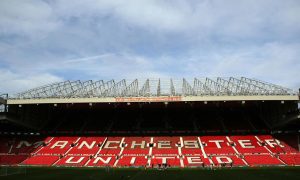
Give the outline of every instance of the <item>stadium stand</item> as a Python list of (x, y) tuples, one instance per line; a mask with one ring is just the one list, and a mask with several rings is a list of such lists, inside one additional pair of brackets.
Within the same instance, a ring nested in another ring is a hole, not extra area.
[[(185, 137), (180, 136), (144, 137), (78, 137), (46, 137), (41, 144), (41, 138), (2, 138), (1, 143), (3, 147), (0, 156), (2, 165), (24, 164), (24, 165), (87, 166), (157, 166), (163, 164), (174, 167), (209, 166), (212, 164), (216, 166), (253, 166), (276, 165), (299, 165), (300, 161), (300, 154), (298, 150), (279, 140), (270, 135), (247, 135), (245, 136), (189, 136)], [(6, 147), (11, 141), (11, 148)], [(17, 148), (18, 151), (12, 150)], [(296, 140), (294, 138), (289, 141)]]
[[(212, 79), (209, 78), (191, 81), (185, 79), (178, 81), (147, 80), (139, 84), (137, 80), (127, 84), (125, 80), (119, 82), (111, 81), (106, 82), (102, 81), (69, 81), (48, 85), (23, 92), (12, 98), (8, 98), (5, 117), (0, 122), (0, 165), (25, 166), (63, 166), (86, 167), (207, 167), (218, 166), (222, 167), (243, 166), (295, 166), (300, 165), (299, 120), (299, 111), (298, 107), (299, 95), (292, 90), (279, 86), (253, 79), (243, 78), (219, 78)], [(15, 119), (10, 119), (6, 114), (10, 114)]]

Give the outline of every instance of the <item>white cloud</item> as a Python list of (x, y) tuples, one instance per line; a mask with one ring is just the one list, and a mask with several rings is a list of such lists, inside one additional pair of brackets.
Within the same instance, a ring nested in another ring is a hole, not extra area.
[(298, 60), (300, 45), (300, 2), (291, 0), (287, 1), (260, 0), (242, 1), (237, 0), (225, 1), (218, 1), (204, 0), (200, 1), (160, 0), (149, 1), (131, 0), (102, 0), (68, 1), (59, 0), (49, 1), (31, 1), (1, 0), (0, 5), (0, 69), (4, 75), (3, 80), (7, 78), (4, 91), (14, 92), (53, 81), (65, 79), (99, 79), (147, 77), (238, 76), (245, 76), (254, 77), (295, 88), (299, 87), (299, 65)]
[(115, 18), (120, 20), (130, 25), (137, 26), (154, 29), (175, 31), (185, 29), (185, 26), (181, 26), (187, 21), (187, 15), (190, 15), (191, 7), (188, 3), (184, 3), (183, 1), (157, 1), (159, 0), (150, 1), (128, 0), (129, 1), (117, 0), (113, 1), (107, 0), (89, 0), (87, 1), (77, 1), (71, 4), (66, 1), (55, 1), (54, 6), (57, 7), (56, 12), (58, 16), (67, 19), (73, 17), (93, 17), (106, 16)]
[(185, 71), (189, 72), (194, 76), (204, 71), (205, 76), (243, 76), (255, 78), (279, 84), (296, 89), (300, 87), (300, 83), (298, 77), (300, 77), (300, 65), (299, 61), (300, 51), (299, 53), (300, 44), (267, 43), (261, 46), (249, 46), (228, 51), (219, 51), (204, 57), (199, 54), (198, 55), (194, 54), (189, 60), (185, 61), (187, 64)]
[(121, 79), (124, 78), (153, 77), (165, 76), (165, 73), (157, 71), (156, 66), (155, 59), (151, 59), (146, 57), (133, 54), (124, 53), (120, 54), (115, 54), (112, 53), (108, 54), (104, 54), (86, 57), (83, 57), (76, 59), (61, 60), (60, 63), (52, 63), (50, 62), (44, 65), (45, 70), (52, 70), (61, 71), (59, 70), (67, 71), (71, 71), (85, 74), (87, 78), (95, 79), (99, 79), (106, 78), (104, 79), (117, 78)]
[(6, 69), (1, 69), (0, 67), (0, 71), (1, 77), (0, 75), (1, 87), (0, 92), (3, 93), (10, 93), (10, 95), (16, 93), (27, 90), (33, 88), (40, 87), (38, 86), (44, 85), (55, 82), (59, 82), (63, 80), (62, 78), (53, 75), (48, 73), (30, 74), (26, 74), (13, 72)]
[(0, 32), (2, 36), (5, 35), (11, 36), (14, 35), (33, 38), (34, 39), (40, 38), (44, 36), (48, 33), (54, 30), (59, 24), (54, 15), (50, 6), (42, 1), (26, 0), (21, 1), (15, 0), (4, 0), (0, 2)]
[(120, 22), (131, 27), (142, 27), (145, 31), (180, 32), (196, 35), (204, 35), (217, 34), (242, 37), (247, 36), (251, 37), (263, 34), (270, 24), (272, 27), (271, 32), (287, 32), (295, 30), (299, 30), (300, 26), (300, 4), (296, 1), (289, 1), (285, 2), (268, 0), (262, 1), (257, 0), (247, 1), (239, 1), (233, 0), (224, 2), (207, 0), (199, 1), (181, 1), (177, 0), (171, 1), (164, 1), (156, 0), (150, 1), (130, 0), (126, 1), (120, 0), (95, 0), (75, 1), (71, 3), (67, 1), (59, 0), (49, 2), (28, 0), (21, 1), (13, 0), (1, 0), (0, 12), (1, 30), (5, 33), (27, 33), (34, 36), (38, 32), (49, 32), (55, 30), (62, 23), (75, 20), (71, 18), (80, 18), (78, 20), (100, 18), (113, 18), (114, 21), (120, 20)]

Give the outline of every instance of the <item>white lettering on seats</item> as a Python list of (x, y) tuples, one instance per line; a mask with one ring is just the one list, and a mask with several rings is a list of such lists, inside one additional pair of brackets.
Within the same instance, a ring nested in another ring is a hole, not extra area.
[(197, 141), (184, 141), (184, 148), (199, 148), (199, 145)]
[(132, 165), (135, 163), (136, 157), (132, 157), (130, 163)]
[(86, 157), (81, 157), (77, 160), (71, 161), (75, 158), (73, 157), (71, 157), (67, 159), (66, 162), (66, 163), (70, 164), (69, 163), (77, 164), (81, 162), (82, 162), (82, 160)]
[(167, 163), (167, 159), (174, 159), (176, 157), (154, 157), (157, 159), (162, 159), (162, 163), (164, 164)]
[(239, 144), (240, 142), (241, 147), (246, 148), (255, 148), (254, 145), (253, 147), (250, 140), (238, 140)]
[(60, 147), (60, 149), (63, 149), (68, 143), (68, 141), (58, 141), (54, 143), (51, 148), (52, 149), (56, 147)]
[(216, 144), (217, 148), (219, 148), (220, 150), (221, 146), (220, 143), (225, 141), (223, 140), (209, 140), (209, 142), (214, 142)]
[[(117, 149), (119, 147), (120, 141), (107, 141), (104, 147), (104, 148), (109, 149)], [(110, 146), (110, 144), (116, 144), (116, 146)]]
[(171, 148), (170, 141), (158, 141), (158, 142), (157, 145), (158, 143), (158, 148)]
[(45, 142), (43, 141), (38, 141), (34, 143), (33, 142), (34, 148), (36, 148), (40, 146)]
[(284, 147), (285, 146), (281, 145), (279, 140), (275, 139), (265, 139), (265, 141), (270, 147), (274, 148), (276, 146)]
[(220, 156), (222, 157), (216, 157), (216, 159), (219, 164), (222, 163), (229, 163), (227, 164), (232, 163), (232, 159), (228, 157), (224, 156)]
[(147, 142), (143, 141), (140, 143), (136, 143), (136, 141), (132, 141), (131, 148), (132, 149), (133, 149), (137, 146), (140, 146), (140, 148), (145, 148), (146, 143)]
[(92, 149), (94, 146), (96, 142), (97, 141), (94, 141), (90, 144), (89, 145), (86, 141), (82, 141), (80, 145), (79, 144), (78, 149), (82, 149), (84, 147), (82, 146), (86, 146), (88, 149)]
[(32, 144), (31, 144), (27, 141), (20, 141), (18, 145), (15, 147), (19, 149), (20, 148), (22, 148), (22, 146), (27, 146), (25, 147), (34, 146), (32, 147), (36, 148), (40, 146), (45, 142), (43, 141), (39, 141), (35, 142)]
[(99, 160), (105, 164), (108, 164), (112, 158), (113, 157), (107, 157), (107, 159), (105, 160), (101, 157), (96, 157), (94, 161), (92, 162), (95, 164), (97, 164)]
[(200, 157), (186, 157), (187, 159), (188, 164), (202, 164), (203, 163)]
[(20, 141), (16, 148), (18, 148), (18, 149), (22, 147), (24, 144), (27, 148), (28, 147), (33, 145), (31, 144), (27, 141)]

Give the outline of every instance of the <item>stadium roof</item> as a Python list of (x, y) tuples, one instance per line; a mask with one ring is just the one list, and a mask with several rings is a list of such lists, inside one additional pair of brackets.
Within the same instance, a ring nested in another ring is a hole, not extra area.
[(294, 91), (288, 88), (254, 79), (243, 77), (239, 78), (231, 77), (226, 78), (222, 77), (211, 78), (205, 77), (207, 78), (181, 79), (146, 79), (142, 80), (138, 79), (132, 80), (125, 80), (125, 79), (118, 81), (112, 80), (106, 81), (102, 80), (96, 81), (88, 80), (90, 81), (67, 81), (55, 83), (32, 89), (20, 93), (8, 99), (8, 104), (63, 103), (113, 102), (153, 102), (184, 101), (195, 101), (252, 100), (299, 100), (298, 94)]

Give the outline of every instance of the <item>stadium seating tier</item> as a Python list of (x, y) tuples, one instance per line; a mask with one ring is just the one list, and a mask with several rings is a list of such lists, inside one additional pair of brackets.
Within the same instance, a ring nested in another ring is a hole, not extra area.
[[(143, 166), (154, 167), (163, 164), (173, 167), (214, 166), (258, 166), (291, 165), (300, 165), (300, 154), (298, 149), (293, 146), (289, 146), (289, 142), (298, 138), (294, 138), (284, 142), (270, 135), (249, 135), (245, 136), (177, 136), (145, 137), (44, 137), (32, 138), (28, 137), (20, 138), (1, 138), (0, 149), (0, 165), (30, 165), (53, 166), (76, 166), (80, 167), (87, 166), (109, 166), (114, 167)], [(299, 142), (292, 142), (296, 144)]]

